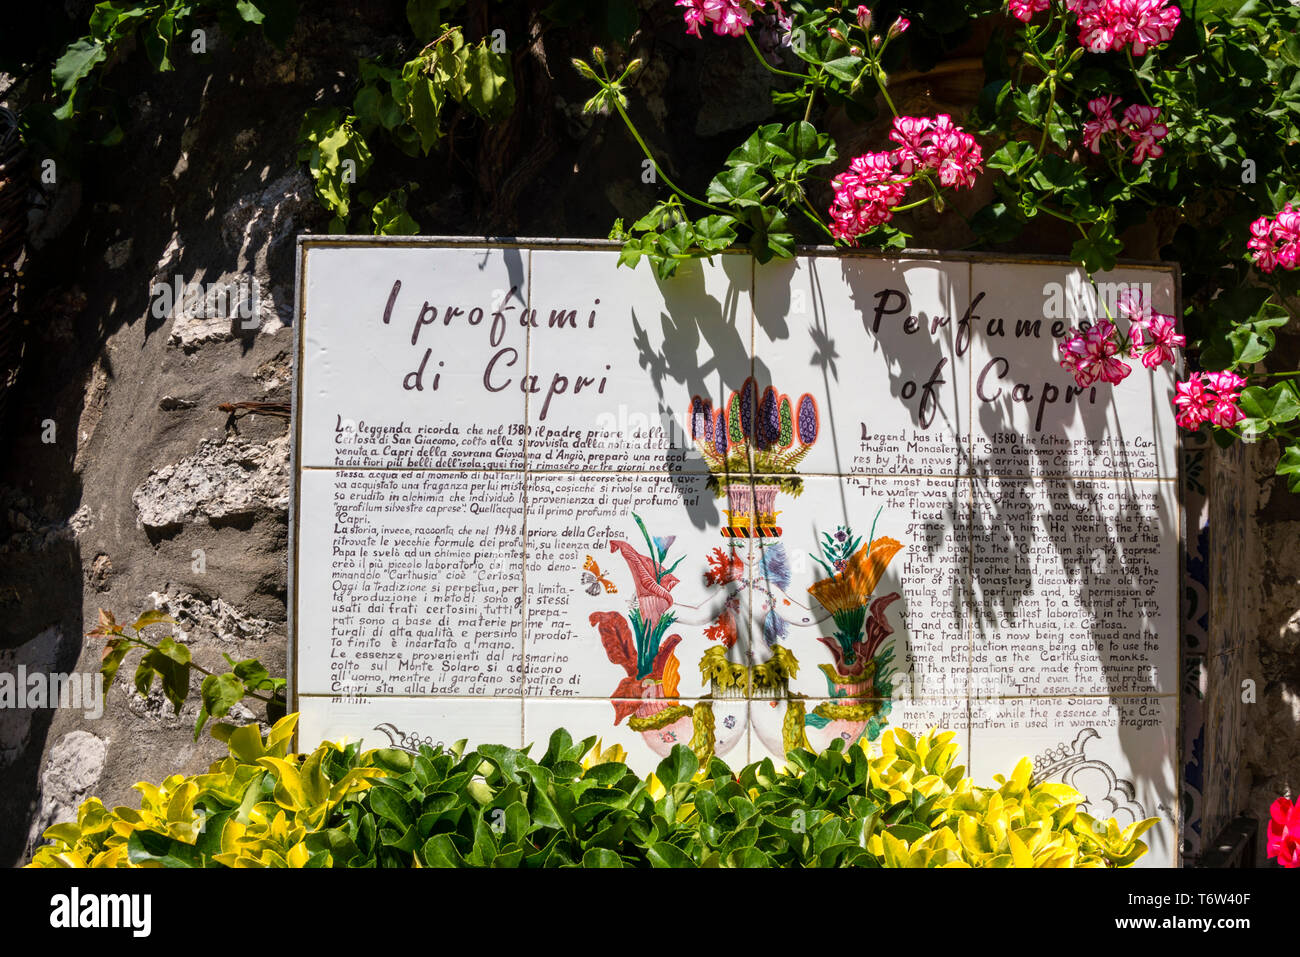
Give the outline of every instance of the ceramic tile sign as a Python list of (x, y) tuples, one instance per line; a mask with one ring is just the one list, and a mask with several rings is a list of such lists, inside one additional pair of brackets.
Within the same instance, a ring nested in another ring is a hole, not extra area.
[(1136, 367), (1119, 387), (1079, 388), (1055, 360), (1068, 329), (1115, 312), (1117, 294), (1134, 289), (1158, 312), (1175, 313), (1176, 278), (1168, 269), (1128, 267), (1092, 281), (1069, 264), (962, 258), (888, 258), (814, 253), (760, 266), (742, 254), (686, 263), (671, 281), (618, 265), (618, 248), (601, 243), (505, 243), (306, 237), (300, 242), (292, 570), (293, 695), (304, 735), (402, 747), (458, 741), (543, 745), (556, 727), (623, 747), (631, 764), (647, 772), (678, 743), (736, 765), (837, 742), (873, 747), (888, 727), (955, 730), (984, 783), (1032, 750), (1040, 776), (1075, 782), (1093, 807), (1162, 819), (1151, 863), (1169, 863), (1175, 851), (1180, 548), (1171, 372)]

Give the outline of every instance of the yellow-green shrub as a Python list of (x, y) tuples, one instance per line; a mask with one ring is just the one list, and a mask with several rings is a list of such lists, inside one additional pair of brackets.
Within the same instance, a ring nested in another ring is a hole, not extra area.
[(734, 773), (717, 758), (701, 769), (690, 749), (678, 747), (645, 779), (628, 769), (618, 748), (602, 751), (595, 737), (575, 743), (564, 730), (556, 731), (540, 759), (499, 744), (410, 752), (325, 743), (306, 756), (286, 753), (296, 714), (275, 724), (265, 741), (252, 725), (228, 733), (229, 756), (201, 776), (170, 776), (160, 785), (138, 784), (142, 807), (106, 809), (97, 798), (83, 804), (76, 822), (53, 826), (31, 862), (33, 867), (624, 866), (1096, 867), (1129, 866), (1148, 850), (1140, 838), (1155, 819), (1120, 830), (1114, 820), (1101, 823), (1078, 810), (1081, 795), (1061, 783), (1032, 783), (1028, 758), (994, 787), (976, 787), (958, 764), (954, 733), (932, 731), (917, 738), (897, 728), (886, 733), (874, 760), (859, 748), (791, 752), (783, 771), (766, 759)]

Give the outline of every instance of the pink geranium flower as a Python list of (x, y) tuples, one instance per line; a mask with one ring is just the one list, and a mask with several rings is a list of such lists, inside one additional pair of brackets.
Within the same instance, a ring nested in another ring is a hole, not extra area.
[(982, 168), (982, 151), (975, 139), (953, 123), (948, 114), (935, 117), (896, 117), (889, 136), (898, 146), (894, 151), (867, 153), (855, 158), (848, 169), (832, 180), (835, 196), (830, 210), (832, 234), (838, 239), (851, 241), (892, 218), (894, 207), (901, 203), (911, 177), (923, 171), (935, 172), (942, 186), (971, 188)]
[[(709, 23), (716, 35), (738, 37), (743, 36), (753, 23), (752, 13), (756, 10), (765, 10), (768, 0), (676, 0), (675, 6), (684, 8), (683, 17), (687, 25), (686, 33), (700, 37), (699, 27)], [(778, 16), (784, 15), (780, 4), (772, 0)]]
[(910, 176), (920, 170), (936, 171), (942, 186), (973, 188), (977, 175), (982, 169), (982, 150), (974, 138), (955, 125), (948, 114), (941, 114), (933, 118), (903, 116), (895, 119), (890, 138), (900, 145), (894, 152), (894, 161), (901, 173)]
[(1050, 0), (1008, 0), (1008, 7), (1012, 15), (1024, 22), (1028, 22), (1035, 13), (1047, 10), (1050, 5)]
[(1250, 229), (1252, 237), (1247, 244), (1256, 265), (1266, 273), (1279, 266), (1287, 270), (1294, 270), (1300, 262), (1300, 211), (1293, 210), (1292, 203), (1288, 203), (1274, 218), (1260, 217), (1252, 223)]
[(1206, 392), (1203, 376), (1199, 373), (1194, 373), (1184, 382), (1176, 383), (1174, 402), (1177, 424), (1182, 428), (1194, 431), (1204, 422), (1208, 421), (1211, 396)]
[(1185, 345), (1185, 337), (1177, 332), (1173, 317), (1155, 314), (1150, 319), (1134, 321), (1130, 328), (1130, 340), (1135, 356), (1141, 348), (1140, 359), (1145, 368), (1154, 369), (1164, 362), (1176, 362), (1176, 348)]
[(1118, 96), (1105, 96), (1088, 101), (1087, 105), (1094, 117), (1083, 124), (1083, 144), (1095, 154), (1100, 152), (1100, 141), (1104, 135), (1118, 132), (1119, 126), (1113, 115), (1113, 109), (1121, 102)]
[(832, 234), (838, 239), (850, 242), (892, 218), (893, 208), (901, 202), (907, 190), (907, 177), (895, 171), (893, 154), (886, 152), (865, 154), (854, 159), (849, 169), (832, 180), (835, 194), (830, 213)]
[(700, 38), (699, 27), (708, 22), (703, 6), (703, 0), (676, 0), (675, 6), (686, 8), (682, 14), (687, 25), (686, 33)]
[(1115, 336), (1116, 328), (1108, 319), (1095, 322), (1085, 333), (1072, 329), (1066, 340), (1062, 343), (1060, 365), (1073, 374), (1077, 385), (1081, 388), (1092, 386), (1099, 380), (1116, 385), (1131, 373), (1131, 367), (1119, 356), (1120, 346)]
[(1294, 803), (1284, 797), (1279, 797), (1270, 807), (1270, 819), (1267, 830), (1267, 857), (1276, 858), (1281, 866), (1288, 868), (1300, 868), (1300, 804)]
[(1129, 338), (1132, 354), (1140, 357), (1142, 364), (1149, 369), (1154, 369), (1166, 361), (1173, 363), (1176, 359), (1175, 348), (1185, 345), (1185, 337), (1177, 333), (1174, 317), (1154, 312), (1139, 290), (1131, 287), (1123, 290), (1117, 300), (1117, 311), (1130, 321)]
[(1226, 372), (1214, 373), (1194, 373), (1184, 382), (1176, 383), (1174, 401), (1177, 425), (1188, 430), (1195, 430), (1207, 421), (1219, 427), (1231, 428), (1246, 417), (1238, 406), (1240, 389), (1244, 387), (1245, 381), (1241, 376)]
[(1077, 14), (1080, 43), (1092, 52), (1129, 50), (1135, 55), (1142, 56), (1152, 47), (1170, 40), (1182, 17), (1179, 8), (1169, 0), (1067, 0), (1066, 7)]
[(1124, 118), (1120, 126), (1121, 131), (1127, 134), (1135, 147), (1132, 163), (1139, 166), (1148, 156), (1157, 158), (1163, 155), (1164, 150), (1158, 141), (1166, 137), (1169, 131), (1167, 126), (1159, 122), (1162, 112), (1157, 108), (1140, 104), (1133, 104), (1124, 111)]

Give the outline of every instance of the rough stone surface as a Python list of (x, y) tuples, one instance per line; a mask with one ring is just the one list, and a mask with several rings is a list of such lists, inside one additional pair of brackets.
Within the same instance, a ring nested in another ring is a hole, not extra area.
[[(14, 649), (0, 649), (0, 673), (18, 674), (18, 668), (23, 666), (26, 674), (52, 672), (59, 659), (59, 647), (63, 638), (56, 628), (50, 628)], [(0, 771), (12, 764), (23, 754), (30, 741), (35, 710), (26, 708), (0, 707)]]
[(214, 521), (252, 515), (260, 511), (286, 513), (288, 505), (289, 438), (283, 435), (262, 446), (241, 441), (221, 442), (205, 440), (194, 454), (178, 463), (152, 472), (132, 496), (143, 528), (160, 529), (200, 520)]
[(39, 805), (31, 823), (28, 839), (32, 846), (38, 844), (42, 832), (48, 827), (63, 820), (74, 818), (79, 805), (92, 795), (92, 790), (99, 781), (107, 759), (109, 742), (87, 731), (77, 730), (64, 735), (50, 750), (42, 771)]
[(207, 599), (189, 594), (167, 595), (156, 593), (150, 595), (156, 609), (166, 612), (182, 628), (177, 637), (187, 642), (193, 637), (214, 638), (227, 642), (248, 640), (261, 641), (278, 634), (283, 639), (285, 632), (284, 624), (243, 614), (237, 609), (220, 598)]

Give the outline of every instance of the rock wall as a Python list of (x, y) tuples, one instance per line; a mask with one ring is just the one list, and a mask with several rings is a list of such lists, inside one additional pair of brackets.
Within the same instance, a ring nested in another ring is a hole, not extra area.
[[(1240, 679), (1235, 690), (1247, 700), (1242, 703), (1242, 746), (1237, 808), (1261, 821), (1258, 860), (1263, 864), (1270, 804), (1281, 795), (1300, 801), (1300, 496), (1287, 491), (1285, 479), (1273, 474), (1278, 449), (1271, 443), (1249, 449), (1245, 479), (1255, 490), (1256, 508), (1247, 514), (1249, 546), (1241, 566), (1242, 586), (1237, 593), (1247, 609), (1240, 635)], [(1246, 679), (1254, 684), (1241, 686)]]

